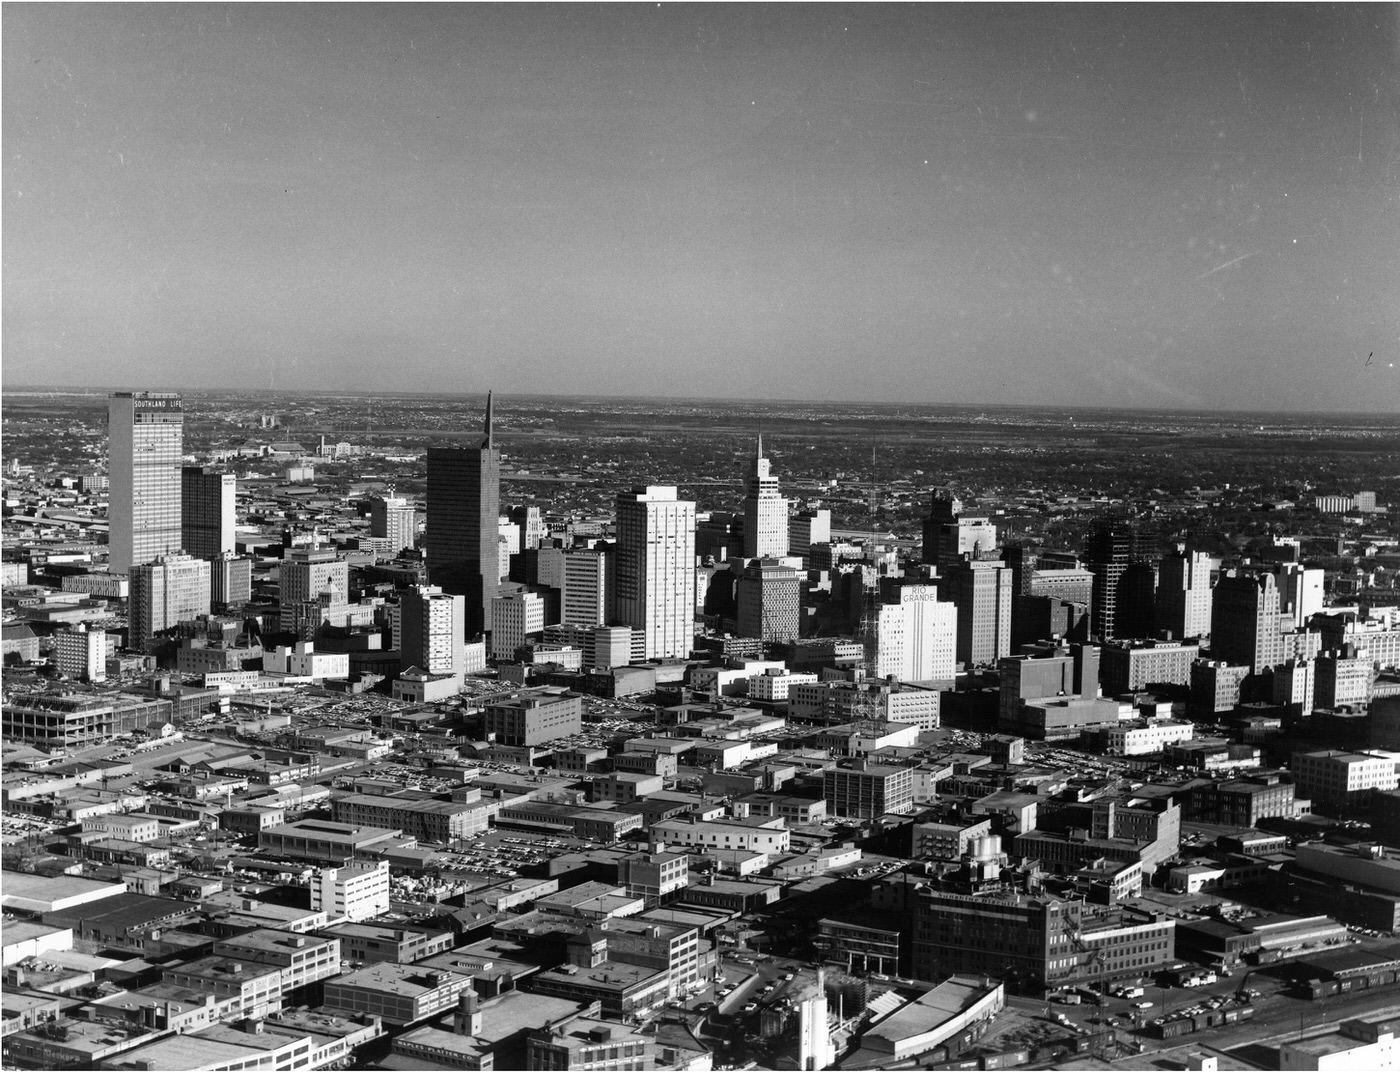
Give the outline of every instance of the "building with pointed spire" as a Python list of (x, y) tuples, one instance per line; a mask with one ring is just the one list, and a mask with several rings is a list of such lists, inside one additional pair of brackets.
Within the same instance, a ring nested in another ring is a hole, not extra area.
[(425, 541), (430, 582), (448, 594), (466, 597), (464, 624), (466, 636), (471, 637), (491, 630), (491, 605), (498, 593), (500, 576), (498, 550), (499, 533), (501, 453), (493, 438), (493, 395), (488, 392), (485, 419), (485, 435), (478, 447), (429, 448), (427, 460), (427, 527)]
[(745, 558), (768, 557), (780, 557), (788, 554), (789, 545), (788, 522), (788, 501), (780, 495), (778, 479), (772, 474), (769, 459), (763, 456), (762, 438), (759, 434), (752, 467), (747, 479), (742, 511), (744, 521), (743, 538), (743, 553)]

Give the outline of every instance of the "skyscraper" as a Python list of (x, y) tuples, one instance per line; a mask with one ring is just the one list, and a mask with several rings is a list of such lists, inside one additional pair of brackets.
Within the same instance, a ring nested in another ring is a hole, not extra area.
[(466, 596), (464, 625), (468, 638), (491, 629), (491, 605), (498, 592), (500, 579), (499, 534), (501, 455), (493, 440), (493, 398), (488, 392), (484, 438), (476, 448), (431, 448), (427, 460), (427, 528), (425, 541), (430, 581), (446, 593)]
[(1280, 632), (1280, 601), (1274, 575), (1266, 573), (1255, 576), (1230, 570), (1218, 580), (1213, 597), (1210, 650), (1213, 656), (1233, 665), (1247, 666), (1254, 675), (1283, 662), (1283, 645)]
[(615, 619), (622, 624), (629, 625), (641, 638), (640, 648), (644, 659), (688, 657), (691, 652), (694, 632), (696, 572), (695, 551), (695, 502), (678, 500), (675, 486), (651, 486), (620, 494), (616, 500), (617, 526)]
[(780, 495), (778, 479), (771, 472), (769, 459), (763, 456), (762, 439), (759, 435), (756, 451), (748, 477), (742, 507), (744, 521), (743, 540), (743, 553), (746, 558), (787, 555), (789, 549), (788, 526), (788, 501)]
[(590, 628), (605, 624), (608, 615), (609, 595), (613, 573), (611, 554), (602, 548), (584, 548), (576, 547), (563, 552), (563, 579), (562, 620), (564, 624)]
[(414, 586), (403, 591), (400, 602), (399, 642), (401, 668), (416, 667), (432, 674), (451, 674), (460, 679), (465, 675), (464, 641), (464, 596), (447, 594), (432, 586)]
[(235, 552), (236, 475), (201, 466), (184, 466), (181, 471), (181, 529), (183, 550), (188, 554), (211, 561), (224, 554)]
[(413, 548), (416, 540), (416, 513), (413, 505), (403, 498), (391, 495), (371, 497), (370, 504), (370, 534), (372, 538), (382, 538), (388, 541), (390, 555), (397, 555), (400, 551)]
[(1085, 565), (1093, 575), (1090, 633), (1102, 640), (1110, 640), (1120, 635), (1122, 628), (1119, 618), (1119, 587), (1121, 579), (1130, 562), (1140, 557), (1140, 540), (1135, 530), (1120, 523), (1103, 522), (1097, 527), (1086, 544)]
[(1011, 569), (999, 561), (967, 559), (951, 567), (945, 587), (957, 609), (957, 659), (967, 666), (988, 664), (1010, 655), (1013, 574)]
[(737, 611), (737, 634), (744, 637), (758, 637), (767, 642), (790, 641), (798, 637), (800, 629), (800, 580), (798, 572), (775, 558), (765, 557), (750, 562), (738, 580), (736, 587)]
[(1159, 569), (1156, 612), (1158, 630), (1168, 631), (1176, 639), (1186, 639), (1201, 636), (1210, 632), (1212, 599), (1211, 578), (1211, 558), (1207, 553), (1183, 549), (1162, 558)]
[(893, 676), (903, 681), (953, 680), (956, 674), (956, 658), (958, 625), (956, 608), (952, 603), (939, 600), (936, 586), (929, 584), (904, 584), (890, 591), (875, 612), (876, 650), (873, 671), (877, 677)]
[(118, 392), (109, 397), (109, 570), (124, 575), (131, 567), (181, 549), (181, 467), (183, 452), (183, 401), (178, 394), (143, 392)]
[(182, 554), (161, 555), (156, 561), (134, 565), (129, 571), (129, 647), (149, 649), (157, 636), (180, 622), (210, 612), (210, 562)]

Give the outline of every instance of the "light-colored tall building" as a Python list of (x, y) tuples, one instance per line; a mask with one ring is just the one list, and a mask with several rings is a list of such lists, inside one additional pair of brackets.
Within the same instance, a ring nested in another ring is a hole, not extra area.
[(464, 639), (465, 597), (444, 593), (436, 586), (413, 586), (401, 594), (399, 619), (400, 663), (402, 668), (416, 667), (432, 674), (450, 674), (460, 679), (464, 676)]
[(100, 629), (89, 629), (80, 623), (70, 630), (55, 633), (55, 659), (59, 672), (80, 680), (95, 683), (104, 681), (106, 677), (106, 660), (109, 649), (109, 636)]
[(1174, 640), (1189, 639), (1209, 634), (1211, 626), (1212, 593), (1211, 582), (1212, 560), (1207, 553), (1183, 550), (1166, 556), (1160, 561), (1156, 601), (1157, 629), (1169, 632)]
[(1320, 568), (1308, 568), (1296, 563), (1284, 563), (1275, 568), (1276, 583), (1279, 591), (1280, 613), (1289, 616), (1295, 629), (1306, 628), (1312, 615), (1324, 610), (1324, 570)]
[(1304, 715), (1310, 714), (1315, 705), (1316, 661), (1304, 659), (1290, 659), (1285, 663), (1275, 668), (1272, 678), (1272, 703), (1294, 706)]
[(396, 555), (403, 550), (414, 548), (416, 541), (417, 531), (415, 506), (406, 499), (391, 495), (373, 497), (370, 501), (370, 537), (386, 539), (389, 544), (389, 554)]
[(210, 561), (211, 571), (211, 606), (215, 608), (222, 607), (239, 607), (252, 599), (252, 558), (229, 553), (218, 556)]
[(954, 603), (939, 601), (937, 587), (924, 584), (907, 584), (898, 589), (892, 602), (883, 602), (877, 609), (875, 674), (880, 677), (893, 676), (902, 681), (953, 680), (956, 674), (958, 613)]
[(619, 623), (631, 626), (640, 643), (643, 659), (689, 657), (693, 644), (696, 577), (694, 502), (679, 500), (675, 486), (650, 486), (617, 496), (616, 598), (614, 616)]
[(333, 593), (332, 603), (344, 603), (348, 601), (348, 564), (339, 558), (335, 549), (302, 548), (289, 550), (284, 557), (279, 568), (279, 623), (284, 630), (293, 628), (298, 615), (298, 604), (316, 599), (325, 590)]
[(129, 624), (129, 645), (134, 648), (148, 648), (156, 636), (186, 619), (210, 613), (210, 562), (182, 554), (161, 555), (155, 562), (136, 565), (130, 569)]
[(133, 565), (152, 562), (162, 555), (181, 550), (181, 469), (183, 457), (183, 401), (178, 394), (146, 392), (119, 392), (109, 397), (109, 571), (125, 575)]
[(427, 455), (427, 525), (425, 541), (430, 582), (441, 587), (445, 593), (463, 595), (467, 598), (465, 628), (469, 637), (491, 629), (490, 609), (499, 589), (500, 568), (499, 533), (501, 453), (493, 439), (493, 400), (488, 393), (484, 438), (477, 448), (431, 448)]
[(181, 519), (182, 547), (186, 553), (212, 561), (221, 555), (235, 552), (235, 534), (237, 477), (233, 474), (201, 466), (184, 466), (181, 471)]
[(831, 539), (831, 513), (829, 509), (819, 508), (799, 512), (789, 519), (789, 554), (804, 557), (810, 555), (812, 545), (816, 543), (829, 543)]
[(1012, 570), (999, 561), (969, 559), (951, 567), (948, 578), (948, 587), (957, 610), (957, 659), (968, 666), (988, 664), (1010, 655), (1010, 632), (1013, 579)]
[(546, 607), (544, 599), (536, 592), (510, 592), (497, 596), (493, 602), (492, 613), (493, 628), (490, 637), (490, 655), (496, 659), (513, 659), (517, 649), (525, 645), (527, 641), (542, 635), (546, 625)]
[(759, 435), (755, 455), (748, 475), (742, 509), (744, 520), (743, 546), (745, 558), (772, 556), (781, 557), (789, 552), (788, 501), (780, 495), (778, 478), (772, 474), (769, 459), (763, 456), (762, 439)]

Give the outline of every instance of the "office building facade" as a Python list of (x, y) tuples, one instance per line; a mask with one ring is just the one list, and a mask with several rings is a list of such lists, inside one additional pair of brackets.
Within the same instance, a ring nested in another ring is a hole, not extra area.
[(145, 392), (120, 392), (109, 397), (109, 571), (125, 575), (133, 565), (151, 562), (163, 554), (181, 551), (181, 470), (183, 455), (183, 404), (178, 394)]
[(696, 577), (695, 544), (695, 503), (678, 499), (675, 486), (652, 486), (621, 494), (617, 497), (617, 527), (615, 621), (630, 626), (640, 639), (643, 659), (689, 657), (694, 635)]
[(415, 546), (417, 536), (416, 511), (412, 503), (401, 497), (389, 495), (373, 497), (370, 501), (370, 534), (372, 538), (387, 540), (390, 556)]
[(155, 562), (137, 565), (130, 569), (129, 626), (128, 644), (134, 648), (147, 648), (163, 632), (176, 626), (180, 621), (208, 614), (210, 609), (210, 564), (204, 560), (181, 554), (161, 555)]
[(181, 526), (183, 550), (188, 554), (210, 560), (235, 551), (235, 522), (237, 479), (234, 474), (199, 466), (184, 466), (181, 471)]
[(800, 625), (800, 579), (797, 571), (774, 558), (765, 557), (754, 560), (747, 565), (736, 584), (737, 614), (737, 632), (739, 636), (760, 638), (765, 641), (790, 641), (798, 638)]
[(500, 575), (499, 533), (501, 453), (493, 438), (493, 397), (488, 393), (484, 438), (477, 448), (430, 448), (427, 457), (427, 527), (425, 540), (430, 581), (446, 593), (465, 596), (465, 631), (469, 637), (491, 630), (491, 605), (498, 592)]
[(747, 478), (742, 510), (744, 520), (743, 541), (743, 553), (745, 558), (779, 557), (789, 553), (788, 502), (780, 495), (778, 479), (772, 473), (769, 459), (763, 456), (762, 437), (759, 435), (755, 455)]

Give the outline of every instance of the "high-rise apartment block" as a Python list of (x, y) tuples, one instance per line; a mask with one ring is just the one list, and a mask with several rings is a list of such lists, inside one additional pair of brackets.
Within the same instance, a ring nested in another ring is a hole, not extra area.
[(413, 586), (401, 594), (399, 623), (400, 665), (404, 668), (416, 667), (433, 675), (451, 675), (460, 679), (464, 676), (464, 634), (465, 598), (459, 595), (450, 595), (433, 586)]
[(155, 562), (139, 564), (130, 568), (129, 625), (128, 645), (134, 648), (148, 648), (157, 635), (185, 620), (209, 613), (210, 605), (210, 564), (204, 560), (181, 554), (161, 555)]
[(58, 632), (54, 636), (56, 665), (59, 672), (82, 681), (97, 683), (106, 679), (106, 660), (109, 650), (109, 635), (100, 629), (89, 629), (81, 623), (71, 629)]
[(617, 499), (617, 526), (615, 619), (640, 635), (642, 658), (686, 658), (692, 650), (694, 631), (696, 572), (695, 552), (695, 503), (678, 499), (675, 486), (651, 486), (620, 494)]
[(790, 641), (798, 638), (800, 626), (800, 579), (797, 570), (775, 558), (763, 557), (750, 562), (736, 582), (737, 618), (737, 632), (739, 636), (758, 637), (765, 641)]
[(546, 600), (538, 592), (518, 591), (499, 595), (493, 601), (492, 615), (493, 627), (490, 639), (490, 653), (492, 658), (509, 660), (514, 658), (517, 650), (531, 640), (541, 636), (547, 624)]
[(447, 593), (466, 596), (465, 628), (469, 637), (491, 629), (491, 607), (499, 588), (500, 569), (499, 550), (500, 476), (501, 454), (493, 439), (493, 402), (488, 393), (484, 438), (476, 448), (431, 448), (427, 455), (427, 513), (426, 548), (430, 581)]
[(417, 535), (416, 512), (413, 504), (401, 497), (389, 495), (373, 497), (370, 501), (370, 534), (372, 538), (388, 540), (388, 551), (392, 555), (414, 547)]
[(762, 439), (760, 435), (757, 442), (756, 452), (748, 475), (742, 509), (744, 521), (743, 538), (743, 557), (750, 558), (770, 556), (777, 557), (787, 554), (789, 546), (788, 503), (780, 494), (778, 478), (772, 474), (769, 459), (763, 456)]
[(1195, 638), (1209, 633), (1211, 626), (1212, 591), (1211, 584), (1212, 559), (1207, 553), (1183, 549), (1162, 558), (1159, 567), (1156, 606), (1156, 628), (1177, 640)]
[(183, 406), (178, 394), (143, 392), (118, 392), (109, 398), (109, 571), (125, 575), (132, 566), (153, 561), (161, 555), (181, 550), (181, 468), (183, 456)]
[(235, 551), (235, 520), (237, 479), (234, 474), (200, 466), (184, 466), (181, 471), (181, 529), (183, 550), (188, 554), (210, 560)]

